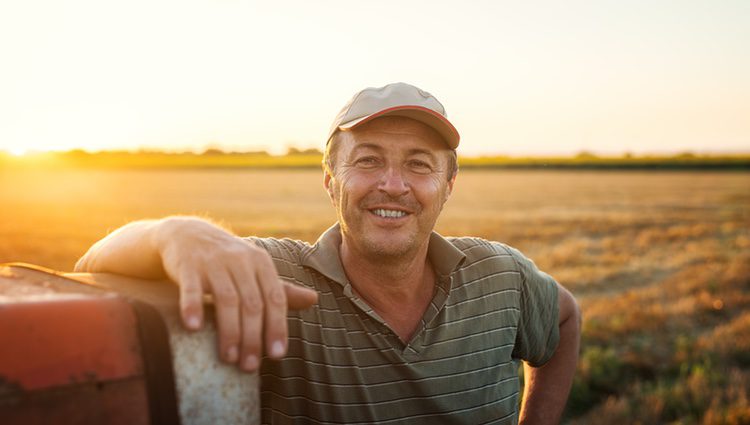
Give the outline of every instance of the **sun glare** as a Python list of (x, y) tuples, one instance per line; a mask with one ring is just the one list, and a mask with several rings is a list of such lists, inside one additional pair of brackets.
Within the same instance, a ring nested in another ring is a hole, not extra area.
[(23, 148), (12, 147), (14, 148), (9, 148), (8, 153), (12, 155), (12, 156), (19, 157), (23, 156), (27, 154), (27, 150)]

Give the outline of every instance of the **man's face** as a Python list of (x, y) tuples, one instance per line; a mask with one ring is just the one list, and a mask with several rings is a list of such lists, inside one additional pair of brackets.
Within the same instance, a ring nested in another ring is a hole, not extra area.
[(420, 248), (426, 248), (427, 241), (444, 204), (451, 192), (455, 176), (449, 182), (448, 175), (449, 149), (439, 135), (431, 128), (417, 121), (402, 117), (386, 116), (374, 120), (352, 130), (339, 134), (335, 167), (332, 175), (326, 173), (325, 184), (336, 210), (341, 227), (343, 242), (349, 250), (372, 259), (383, 260), (416, 253)]

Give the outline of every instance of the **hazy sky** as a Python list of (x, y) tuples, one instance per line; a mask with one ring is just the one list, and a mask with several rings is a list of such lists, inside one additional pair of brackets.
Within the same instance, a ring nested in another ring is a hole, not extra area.
[(400, 81), (412, 82), (439, 97), (462, 136), (461, 153), (539, 154), (572, 153), (587, 149), (598, 153), (750, 150), (750, 1), (574, 1), (526, 2), (484, 1), (348, 1), (132, 0), (115, 2), (99, 0), (4, 1), (0, 3), (0, 150), (149, 148), (201, 150), (210, 145), (239, 150), (265, 149), (280, 153), (289, 146), (321, 148), (332, 118), (358, 89)]

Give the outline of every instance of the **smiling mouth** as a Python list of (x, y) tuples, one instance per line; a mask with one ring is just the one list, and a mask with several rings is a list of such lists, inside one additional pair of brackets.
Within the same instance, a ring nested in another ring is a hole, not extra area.
[(375, 215), (384, 218), (400, 218), (405, 216), (409, 214), (403, 211), (386, 209), (379, 208), (380, 209), (369, 210)]

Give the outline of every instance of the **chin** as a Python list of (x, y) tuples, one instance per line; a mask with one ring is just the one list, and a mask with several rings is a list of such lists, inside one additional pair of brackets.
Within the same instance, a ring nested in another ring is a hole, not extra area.
[(372, 255), (384, 258), (388, 258), (401, 257), (415, 251), (418, 247), (413, 237), (403, 238), (397, 238), (401, 240), (392, 237), (388, 238), (366, 238), (363, 241), (363, 249)]

